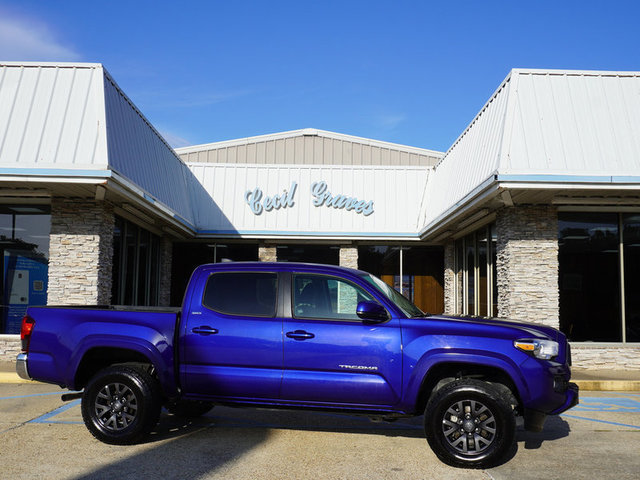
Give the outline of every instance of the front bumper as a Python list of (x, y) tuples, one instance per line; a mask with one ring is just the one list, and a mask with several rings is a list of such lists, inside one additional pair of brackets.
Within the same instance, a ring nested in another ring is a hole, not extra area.
[(565, 402), (563, 405), (552, 411), (548, 414), (554, 415), (559, 414), (573, 407), (579, 403), (579, 389), (578, 385), (572, 382), (567, 382), (566, 385), (566, 392), (565, 390), (566, 398)]
[(564, 382), (564, 387), (565, 401), (561, 406), (549, 412), (545, 412), (533, 409), (529, 409), (525, 408), (524, 413), (524, 426), (526, 431), (540, 432), (542, 431), (547, 415), (557, 415), (571, 408), (579, 403), (579, 388), (577, 384), (570, 382)]
[(16, 371), (19, 376), (23, 379), (27, 380), (31, 380), (31, 377), (29, 376), (27, 362), (27, 353), (19, 353), (16, 359)]

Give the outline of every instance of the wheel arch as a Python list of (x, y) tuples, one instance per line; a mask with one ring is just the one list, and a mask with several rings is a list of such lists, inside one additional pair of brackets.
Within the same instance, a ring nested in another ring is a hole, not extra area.
[(455, 380), (467, 378), (472, 378), (488, 382), (496, 386), (510, 390), (517, 408), (521, 409), (522, 401), (517, 384), (509, 373), (504, 369), (497, 366), (471, 362), (451, 361), (442, 361), (431, 366), (427, 371), (422, 380), (416, 400), (415, 408), (417, 412), (423, 412), (431, 396), (445, 385)]
[(90, 379), (98, 372), (107, 367), (118, 364), (128, 364), (132, 363), (156, 367), (148, 356), (138, 351), (129, 348), (111, 347), (93, 347), (86, 351), (80, 360), (75, 372), (74, 381), (74, 388), (79, 390), (85, 387)]

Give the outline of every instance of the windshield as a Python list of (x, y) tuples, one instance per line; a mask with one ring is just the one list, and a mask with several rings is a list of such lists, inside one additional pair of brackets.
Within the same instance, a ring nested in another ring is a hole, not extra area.
[(423, 312), (404, 296), (388, 285), (380, 279), (370, 274), (366, 274), (362, 277), (380, 292), (394, 302), (403, 312), (407, 317), (422, 317), (427, 315)]

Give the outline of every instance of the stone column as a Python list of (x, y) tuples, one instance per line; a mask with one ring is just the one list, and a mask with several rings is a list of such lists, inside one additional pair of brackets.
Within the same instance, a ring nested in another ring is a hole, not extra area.
[(558, 250), (558, 219), (557, 208), (550, 206), (515, 206), (504, 208), (498, 212), (496, 221), (497, 241), (497, 266), (498, 316), (535, 322), (559, 328)]
[(171, 301), (171, 284), (172, 262), (172, 254), (173, 242), (167, 236), (160, 239), (160, 272), (159, 295), (159, 306), (169, 306)]
[(106, 202), (99, 202), (92, 199), (77, 199), (53, 198), (51, 206), (51, 223), (48, 282), (48, 305), (107, 305), (111, 302), (112, 279), (113, 241), (115, 220), (112, 206)]
[(455, 276), (455, 245), (453, 241), (451, 241), (444, 246), (444, 314), (451, 315), (462, 313), (456, 311), (456, 307), (455, 303), (456, 293), (455, 291), (457, 284)]
[(258, 255), (259, 261), (264, 262), (273, 262), (277, 261), (277, 250), (275, 246), (270, 246), (260, 245)]
[(356, 269), (358, 268), (358, 251), (357, 247), (348, 246), (350, 247), (341, 246), (339, 252), (339, 266), (346, 267)]

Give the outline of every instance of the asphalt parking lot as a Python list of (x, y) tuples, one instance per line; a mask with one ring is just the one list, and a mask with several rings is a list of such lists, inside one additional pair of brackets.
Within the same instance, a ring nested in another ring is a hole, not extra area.
[(640, 471), (640, 392), (582, 392), (580, 405), (561, 416), (548, 418), (544, 432), (537, 434), (518, 429), (517, 450), (511, 461), (491, 470), (460, 470), (443, 465), (431, 452), (422, 432), (421, 419), (400, 420), (394, 423), (375, 424), (362, 417), (329, 413), (243, 409), (217, 407), (199, 420), (186, 423), (165, 413), (152, 437), (144, 444), (126, 447), (105, 445), (92, 438), (82, 423), (79, 400), (63, 403), (60, 398), (62, 391), (51, 385), (33, 384), (0, 384), (0, 457), (2, 461), (1, 477), (16, 479), (191, 478), (260, 479), (307, 478), (338, 479), (428, 479), (524, 479), (585, 478), (638, 479)]

